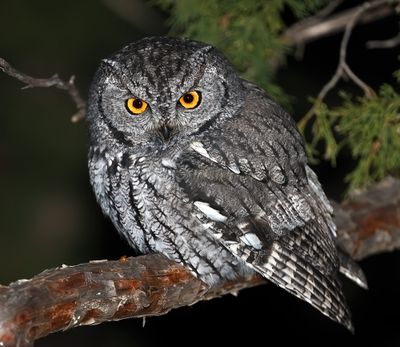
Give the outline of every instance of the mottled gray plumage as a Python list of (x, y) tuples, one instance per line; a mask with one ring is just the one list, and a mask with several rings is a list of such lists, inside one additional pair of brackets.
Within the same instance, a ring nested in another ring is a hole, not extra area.
[[(314, 173), (307, 165), (302, 139), (291, 117), (259, 88), (241, 79), (221, 53), (209, 45), (184, 39), (160, 37), (146, 39), (130, 44), (101, 63), (91, 88), (88, 115), (90, 138), (89, 166), (91, 183), (102, 209), (133, 248), (143, 253), (158, 252), (184, 265), (202, 280), (212, 286), (226, 280), (256, 272), (298, 297), (308, 302), (331, 318), (351, 328), (350, 316), (338, 279), (340, 266), (334, 241), (335, 227), (331, 217), (332, 209)], [(195, 91), (201, 98), (197, 107), (186, 109), (177, 101), (189, 91)], [(146, 102), (148, 106), (142, 114), (130, 114), (125, 103), (130, 97)], [(363, 285), (364, 280), (342, 265), (345, 273)]]

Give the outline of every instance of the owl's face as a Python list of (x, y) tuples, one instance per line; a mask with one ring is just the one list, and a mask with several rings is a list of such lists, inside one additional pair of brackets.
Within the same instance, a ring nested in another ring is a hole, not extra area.
[(88, 118), (92, 143), (109, 143), (113, 145), (119, 142), (132, 147), (139, 146), (168, 146), (188, 135), (232, 115), (240, 106), (243, 100), (241, 80), (228, 61), (213, 47), (186, 39), (164, 38), (145, 39), (125, 47), (108, 59), (103, 60), (92, 85), (89, 102)]

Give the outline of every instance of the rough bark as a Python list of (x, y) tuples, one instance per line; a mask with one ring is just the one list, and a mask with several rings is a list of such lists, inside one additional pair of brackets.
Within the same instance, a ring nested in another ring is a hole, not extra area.
[[(32, 346), (35, 340), (54, 332), (68, 329), (82, 325), (93, 325), (108, 321), (165, 314), (172, 309), (221, 296), (230, 293), (236, 293), (242, 289), (265, 283), (263, 279), (258, 276), (243, 278), (225, 284), (208, 292), (206, 285), (197, 279), (185, 268), (159, 255), (148, 255), (139, 257), (122, 258), (117, 261), (96, 261), (74, 266), (65, 266), (45, 271), (29, 280), (19, 280), (7, 286), (0, 286), (0, 347), (21, 346)], [(357, 260), (375, 254), (400, 248), (400, 181), (389, 178), (335, 207), (338, 230), (338, 244)]]
[(357, 261), (375, 254), (396, 250), (400, 249), (400, 180), (392, 178), (387, 179), (371, 187), (367, 190), (354, 195), (351, 199), (345, 201), (340, 205), (335, 205), (335, 221), (338, 227), (338, 244)]

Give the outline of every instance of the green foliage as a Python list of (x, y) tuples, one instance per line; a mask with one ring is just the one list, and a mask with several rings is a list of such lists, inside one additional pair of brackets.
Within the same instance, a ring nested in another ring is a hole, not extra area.
[(201, 1), (179, 0), (156, 0), (157, 4), (170, 13), (170, 19), (171, 33), (188, 37), (212, 44), (224, 52), (241, 73), (243, 77), (261, 86), (273, 97), (287, 104), (287, 98), (277, 84), (273, 82), (274, 64), (283, 58), (287, 48), (279, 36), (285, 27), (282, 17), (283, 10), (289, 10), (298, 18), (306, 17), (318, 9), (328, 1), (326, 0), (280, 0), (256, 1), (240, 0), (236, 1), (226, 0), (207, 0)]
[[(324, 142), (324, 152), (323, 156), (325, 160), (330, 160), (333, 167), (336, 163), (336, 158), (338, 153), (339, 147), (334, 134), (333, 128), (335, 119), (331, 115), (329, 108), (325, 103), (310, 99), (314, 103), (313, 110), (313, 114), (317, 115), (312, 125), (312, 138), (311, 142), (306, 144), (307, 152), (312, 163), (317, 163), (318, 161), (319, 152), (316, 148), (320, 142)], [(299, 124), (300, 131), (304, 132), (304, 128), (307, 124), (307, 114)]]
[[(343, 102), (340, 107), (329, 109), (325, 103), (317, 103), (314, 110), (315, 120), (312, 126), (313, 138), (310, 148), (311, 153), (315, 156), (317, 144), (322, 141), (325, 149), (324, 157), (334, 163), (340, 149), (344, 148), (350, 149), (352, 156), (358, 161), (355, 169), (346, 177), (350, 190), (362, 187), (373, 181), (379, 180), (389, 174), (400, 175), (400, 96), (391, 85), (384, 84), (380, 89), (376, 97), (370, 98), (365, 96), (353, 99), (348, 93), (340, 92)], [(400, 72), (396, 71), (396, 76), (400, 80)]]

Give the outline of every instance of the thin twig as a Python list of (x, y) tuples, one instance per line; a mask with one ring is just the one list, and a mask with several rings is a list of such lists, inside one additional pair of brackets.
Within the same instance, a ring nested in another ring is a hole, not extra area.
[[(335, 73), (331, 79), (321, 91), (318, 95), (317, 100), (321, 102), (325, 97), (330, 90), (336, 85), (340, 78), (346, 75), (358, 84), (359, 84), (359, 80), (354, 79), (355, 74), (351, 72), (351, 70), (346, 61), (347, 54), (347, 50), (350, 38), (354, 28), (358, 20), (362, 14), (366, 11), (371, 9), (382, 5), (382, 3), (386, 3), (386, 0), (378, 0), (372, 3), (366, 2), (363, 4), (355, 11), (353, 16), (347, 24), (341, 43), (340, 52), (340, 56), (338, 65)], [(365, 94), (370, 97), (374, 94), (373, 90), (364, 83), (361, 84)]]
[[(282, 38), (286, 41), (291, 41), (291, 33), (298, 33), (298, 30), (301, 30), (301, 28), (308, 28), (318, 24), (328, 16), (336, 10), (336, 8), (342, 4), (344, 0), (332, 0), (322, 9), (314, 15), (294, 24), (294, 25), (286, 30)], [(299, 42), (290, 42), (296, 46), (294, 55), (297, 60), (302, 60), (303, 58), (305, 47), (306, 41), (301, 41)], [(293, 31), (290, 30), (293, 29)]]
[(367, 48), (372, 49), (386, 49), (393, 48), (400, 45), (400, 33), (395, 36), (395, 37), (385, 40), (372, 40), (367, 42), (366, 44)]
[(314, 115), (317, 108), (322, 102), (326, 96), (337, 84), (341, 78), (348, 77), (363, 90), (364, 94), (369, 98), (375, 97), (376, 95), (372, 88), (358, 77), (350, 68), (346, 61), (348, 45), (354, 28), (362, 16), (366, 11), (370, 11), (383, 5), (388, 1), (384, 0), (377, 0), (372, 2), (366, 2), (361, 5), (354, 11), (352, 11), (352, 16), (346, 24), (345, 31), (341, 43), (339, 57), (339, 61), (335, 72), (329, 81), (323, 86), (316, 99), (314, 104), (298, 124), (299, 128), (304, 131), (305, 127), (310, 119)]
[(318, 12), (312, 17), (311, 18), (320, 20), (325, 18), (333, 13), (344, 1), (345, 0), (332, 0), (326, 5), (327, 6)]
[[(231, 281), (211, 290), (202, 282), (194, 277), (188, 269), (159, 255), (153, 254), (139, 257), (122, 258), (118, 261), (99, 261), (47, 270), (29, 280), (16, 281), (8, 286), (0, 286), (0, 347), (27, 347), (33, 345), (34, 340), (54, 332), (84, 325), (92, 325), (134, 317), (144, 317), (164, 314), (175, 308), (194, 304), (199, 301), (215, 298), (229, 293), (236, 294), (239, 290), (266, 283), (264, 279), (256, 275)], [(338, 229), (337, 245), (357, 259), (361, 259), (379, 253), (400, 249), (400, 181), (390, 178), (357, 195), (335, 207), (336, 222)]]
[[(388, 49), (393, 48), (399, 45), (400, 45), (400, 29), (396, 36), (386, 40), (371, 40), (366, 43), (366, 47), (370, 49)], [(400, 28), (400, 22), (399, 24), (399, 30)]]
[(344, 76), (348, 76), (351, 80), (363, 90), (365, 95), (370, 99), (376, 97), (376, 94), (374, 90), (367, 84), (358, 77), (350, 68), (347, 63), (343, 63), (343, 70)]
[(26, 84), (23, 88), (24, 89), (39, 87), (45, 87), (43, 88), (54, 87), (62, 90), (66, 90), (72, 99), (75, 104), (78, 111), (71, 117), (71, 122), (77, 122), (84, 118), (86, 113), (86, 103), (81, 96), (77, 88), (74, 83), (76, 77), (72, 75), (68, 81), (63, 80), (56, 74), (48, 78), (35, 78), (21, 72), (13, 67), (4, 59), (0, 57), (0, 69), (9, 76), (13, 77)]

